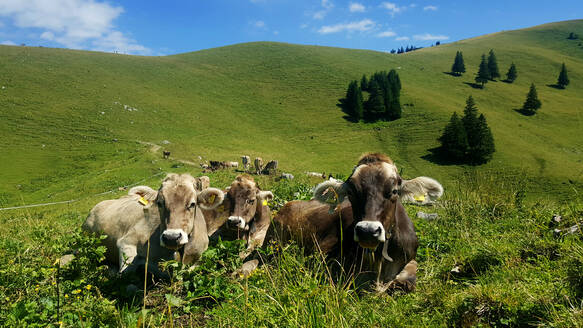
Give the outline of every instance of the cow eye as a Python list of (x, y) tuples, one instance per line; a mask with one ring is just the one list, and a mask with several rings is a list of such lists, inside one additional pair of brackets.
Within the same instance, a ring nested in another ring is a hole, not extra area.
[(400, 192), (396, 189), (394, 189), (392, 192), (393, 195), (396, 195)]
[(256, 201), (253, 199), (248, 199), (247, 202), (248, 204), (252, 204)]
[(195, 202), (191, 202), (188, 206), (189, 209), (193, 209), (196, 205), (196, 203)]

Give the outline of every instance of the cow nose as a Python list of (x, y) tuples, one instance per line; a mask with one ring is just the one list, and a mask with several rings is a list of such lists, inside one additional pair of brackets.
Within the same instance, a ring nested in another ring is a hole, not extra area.
[(161, 246), (171, 248), (176, 248), (186, 243), (187, 241), (186, 233), (181, 229), (168, 229), (163, 232), (161, 236)]
[(246, 224), (244, 219), (242, 217), (238, 216), (230, 216), (228, 219), (228, 224), (231, 226), (236, 227), (240, 229), (244, 229)]
[(358, 242), (364, 247), (370, 248), (374, 248), (381, 242), (385, 242), (385, 234), (383, 225), (379, 222), (373, 221), (364, 221), (356, 224), (354, 232), (354, 240)]

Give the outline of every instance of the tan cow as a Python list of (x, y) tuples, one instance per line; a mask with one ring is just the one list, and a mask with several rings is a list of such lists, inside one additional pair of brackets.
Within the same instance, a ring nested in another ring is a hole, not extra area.
[(260, 247), (263, 243), (267, 231), (269, 227), (271, 216), (267, 202), (273, 198), (272, 192), (260, 190), (253, 178), (247, 175), (238, 175), (225, 192), (225, 197), (221, 206), (211, 210), (203, 210), (204, 215), (207, 226), (208, 235), (212, 238), (216, 238), (220, 237), (224, 240), (242, 239), (247, 241), (247, 249), (245, 253), (241, 255), (243, 258), (250, 254), (256, 247)]
[(106, 259), (109, 263), (119, 265), (119, 272), (123, 273), (135, 270), (137, 266), (145, 263), (149, 240), (150, 254), (148, 270), (156, 275), (161, 275), (156, 264), (161, 260), (174, 259), (177, 251), (182, 254), (181, 261), (186, 264), (195, 263), (208, 246), (207, 232), (202, 210), (212, 210), (222, 203), (224, 196), (222, 192), (215, 188), (208, 188), (202, 191), (196, 191), (197, 180), (187, 174), (168, 174), (158, 191), (146, 186), (133, 187), (126, 196), (118, 199), (102, 201), (92, 209), (83, 225), (83, 230), (108, 235), (104, 242), (107, 249)]

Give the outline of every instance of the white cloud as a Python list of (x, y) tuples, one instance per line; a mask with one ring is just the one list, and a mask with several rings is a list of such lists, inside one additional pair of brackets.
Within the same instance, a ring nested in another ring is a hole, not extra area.
[[(34, 28), (42, 30), (40, 38), (58, 43), (70, 48), (84, 49), (96, 44), (117, 44), (120, 48), (112, 50), (125, 52), (129, 49), (135, 49), (130, 53), (143, 54), (149, 53), (148, 49), (140, 45), (134, 40), (125, 36), (115, 29), (113, 22), (124, 12), (123, 8), (119, 6), (113, 6), (108, 3), (97, 0), (44, 0), (10, 1), (2, 0), (0, 4), (0, 16), (8, 17), (16, 27), (24, 29)], [(94, 50), (102, 50), (102, 48), (90, 48)], [(112, 39), (117, 41), (112, 43)]]
[(397, 13), (399, 13), (406, 9), (406, 7), (399, 7), (397, 4), (389, 2), (384, 2), (379, 6), (382, 8), (389, 10), (390, 14), (393, 16)]
[(93, 50), (111, 52), (115, 52), (115, 51), (128, 54), (151, 54), (151, 50), (143, 46), (136, 43), (135, 40), (128, 38), (118, 31), (113, 31), (100, 38), (96, 39), (92, 42)]
[(253, 23), (254, 26), (258, 28), (264, 28), (266, 26), (264, 21), (257, 21)]
[(438, 9), (438, 7), (437, 6), (429, 5), (427, 6), (426, 6), (422, 9), (425, 11), (437, 11)]
[(410, 38), (406, 36), (403, 36), (395, 38), (396, 41), (406, 41), (410, 40)]
[(318, 31), (318, 33), (323, 34), (327, 34), (336, 33), (344, 31), (353, 32), (357, 31), (358, 32), (365, 32), (370, 30), (374, 28), (375, 24), (371, 19), (365, 19), (358, 22), (354, 22), (342, 24), (338, 24), (330, 26), (322, 26)]
[(377, 37), (391, 37), (396, 36), (396, 33), (392, 31), (385, 31), (383, 32), (382, 32), (378, 34), (377, 33)]
[(300, 27), (301, 29), (305, 29), (310, 25), (303, 23), (305, 24), (301, 24)]
[(409, 5), (411, 8), (416, 8), (417, 6), (417, 4), (413, 3)]
[(333, 8), (334, 6), (334, 5), (331, 1), (327, 0), (322, 0), (321, 3), (324, 8), (329, 10)]
[(428, 33), (424, 33), (426, 34), (415, 35), (412, 37), (416, 40), (426, 41), (430, 41), (445, 40), (449, 39), (449, 37), (444, 35), (433, 35)]
[(0, 44), (5, 45), (9, 45), (13, 46), (17, 44), (16, 43), (12, 41), (8, 40), (7, 40), (0, 42)]
[(365, 6), (359, 3), (353, 3), (351, 2), (349, 6), (350, 13), (351, 12), (365, 12)]
[(312, 18), (314, 19), (321, 20), (327, 15), (329, 11), (333, 9), (334, 5), (331, 1), (327, 0), (321, 0), (321, 5), (323, 9), (315, 12), (312, 14)]

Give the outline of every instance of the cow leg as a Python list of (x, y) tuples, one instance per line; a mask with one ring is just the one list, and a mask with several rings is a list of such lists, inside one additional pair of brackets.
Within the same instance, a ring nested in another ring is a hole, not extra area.
[[(119, 273), (121, 274), (125, 273), (128, 268), (133, 262), (137, 254), (137, 249), (136, 245), (132, 245), (124, 244), (122, 239), (118, 242), (119, 258)], [(132, 269), (135, 270), (135, 267)]]
[(395, 291), (396, 290), (400, 290), (406, 292), (406, 293), (414, 291), (416, 286), (416, 273), (418, 264), (415, 260), (411, 260), (401, 271), (388, 285), (388, 289)]

